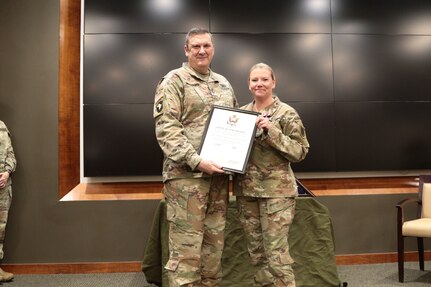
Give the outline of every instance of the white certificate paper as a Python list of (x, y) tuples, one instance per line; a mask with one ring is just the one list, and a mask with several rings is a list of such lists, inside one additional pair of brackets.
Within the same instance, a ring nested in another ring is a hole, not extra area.
[(244, 173), (256, 131), (256, 119), (260, 113), (219, 106), (213, 106), (201, 144), (199, 153), (202, 158), (212, 161), (223, 167), (224, 170), (239, 173)]

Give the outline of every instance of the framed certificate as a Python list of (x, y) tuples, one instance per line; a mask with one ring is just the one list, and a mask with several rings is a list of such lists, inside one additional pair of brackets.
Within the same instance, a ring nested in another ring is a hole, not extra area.
[(256, 119), (260, 113), (220, 106), (213, 106), (204, 133), (199, 151), (200, 156), (206, 160), (210, 160), (223, 167), (224, 170), (244, 174), (256, 131)]

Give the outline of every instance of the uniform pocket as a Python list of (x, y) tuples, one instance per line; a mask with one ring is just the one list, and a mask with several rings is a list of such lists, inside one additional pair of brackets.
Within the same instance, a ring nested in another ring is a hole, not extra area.
[(187, 220), (187, 203), (185, 207), (183, 207), (179, 205), (174, 202), (168, 202), (167, 207), (167, 220), (173, 222), (177, 222), (177, 223), (181, 221)]
[(171, 271), (176, 271), (179, 265), (179, 260), (177, 259), (169, 259), (169, 260), (165, 266), (165, 269)]
[(272, 198), (267, 200), (267, 210), (268, 214), (272, 214), (288, 208), (294, 205), (295, 203), (295, 199), (293, 198)]
[(165, 196), (167, 209), (166, 210), (166, 217), (168, 221), (178, 223), (179, 221), (183, 221), (187, 219), (188, 195), (183, 193), (178, 192), (177, 187), (170, 182), (166, 183), (163, 192)]

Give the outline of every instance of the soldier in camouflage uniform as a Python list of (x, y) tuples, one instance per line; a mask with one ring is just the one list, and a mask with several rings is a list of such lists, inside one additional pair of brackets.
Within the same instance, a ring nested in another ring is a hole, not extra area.
[(261, 112), (257, 120), (258, 131), (254, 141), (246, 171), (244, 175), (236, 176), (234, 182), (234, 191), (236, 196), (240, 219), (246, 234), (248, 250), (253, 264), (259, 268), (255, 276), (256, 286), (295, 286), (294, 274), (292, 268), (293, 260), (289, 254), (288, 237), (288, 232), (294, 216), (297, 188), (295, 179), (290, 163), (302, 161), (308, 152), (309, 146), (306, 136), (304, 127), (298, 114), (293, 108), (279, 100), (272, 92), (275, 87), (275, 79), (273, 71), (268, 65), (261, 63), (251, 67), (249, 79), (249, 88), (254, 97), (254, 101), (242, 108), (246, 110)]
[(207, 30), (194, 28), (187, 34), (184, 48), (188, 61), (183, 66), (168, 73), (159, 83), (156, 90), (154, 109), (155, 129), (158, 142), (164, 154), (163, 170), (164, 194), (167, 205), (167, 217), (169, 224), (169, 260), (165, 266), (168, 274), (170, 286), (218, 286), (221, 279), (221, 258), (223, 247), (228, 195), (228, 176), (218, 164), (200, 157), (198, 151), (208, 117), (213, 105), (237, 107), (237, 102), (231, 85), (225, 78), (209, 69), (214, 52), (211, 34)]
[[(10, 174), (15, 171), (16, 165), (16, 161), (13, 150), (12, 146), (9, 132), (5, 124), (0, 120), (0, 260), (3, 259), (3, 246), (5, 235), (5, 230), (7, 222), (9, 208), (11, 204), (12, 196), (12, 190)], [(0, 267), (0, 282), (3, 282), (12, 280), (14, 275), (11, 273), (3, 271)]]

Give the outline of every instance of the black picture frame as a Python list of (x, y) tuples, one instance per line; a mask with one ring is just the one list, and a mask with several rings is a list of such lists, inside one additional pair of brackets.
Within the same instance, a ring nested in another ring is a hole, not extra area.
[(198, 154), (199, 153), (203, 158), (211, 160), (220, 165), (227, 172), (239, 173), (244, 174), (256, 133), (257, 128), (256, 124), (256, 120), (259, 115), (258, 112), (244, 110), (222, 106), (214, 105), (211, 110), (203, 135)]

